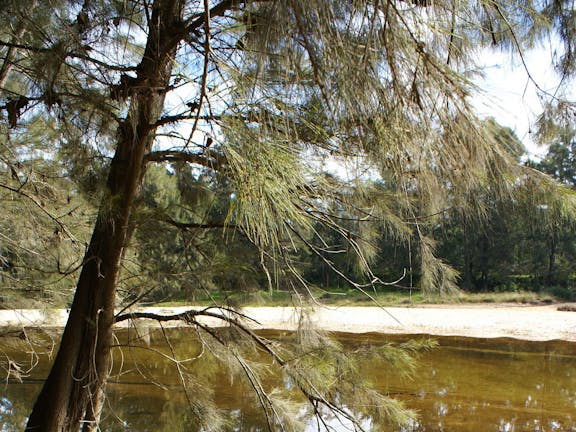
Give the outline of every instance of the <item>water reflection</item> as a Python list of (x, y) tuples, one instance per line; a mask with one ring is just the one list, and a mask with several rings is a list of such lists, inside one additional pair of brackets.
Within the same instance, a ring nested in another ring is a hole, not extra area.
[[(380, 391), (388, 393), (419, 413), (418, 419), (401, 428), (389, 429), (404, 432), (500, 431), (505, 432), (534, 431), (576, 431), (576, 344), (555, 342), (530, 343), (507, 340), (486, 340), (438, 337), (439, 347), (422, 355), (413, 380), (408, 380), (395, 371), (375, 362), (366, 362), (361, 367)], [(143, 347), (136, 349), (125, 349), (114, 358), (116, 366), (122, 365), (122, 373), (109, 385), (110, 395), (102, 426), (103, 431), (177, 431), (203, 432), (196, 424), (174, 370), (168, 362)], [(10, 357), (22, 365), (21, 383), (16, 375), (6, 377), (6, 384), (0, 392), (0, 431), (21, 431), (49, 364), (48, 354), (39, 354), (39, 365), (28, 374), (26, 365), (36, 362), (23, 342), (3, 337), (0, 341), (0, 355)], [(212, 384), (209, 389), (200, 387), (193, 389), (192, 398), (201, 396), (201, 392), (213, 392), (217, 409), (225, 412), (231, 424), (223, 429), (228, 432), (258, 432), (267, 430), (267, 424), (255, 397), (246, 386), (211, 365), (198, 363), (196, 370), (191, 362), (194, 372)], [(382, 344), (393, 338), (375, 335), (341, 335), (342, 342), (352, 350), (360, 344)], [(181, 351), (191, 359), (198, 355), (200, 348), (185, 331), (180, 334)], [(308, 432), (326, 430), (301, 410), (302, 429)], [(346, 432), (353, 430), (350, 424), (333, 416), (327, 416), (329, 424), (337, 432)], [(287, 387), (288, 383), (269, 376), (268, 388)], [(45, 335), (39, 346), (46, 346), (46, 353), (51, 349), (51, 338)], [(363, 425), (368, 430), (372, 430), (371, 419), (365, 418)], [(152, 334), (151, 347), (157, 342)], [(154, 380), (158, 385), (150, 384), (147, 380)]]

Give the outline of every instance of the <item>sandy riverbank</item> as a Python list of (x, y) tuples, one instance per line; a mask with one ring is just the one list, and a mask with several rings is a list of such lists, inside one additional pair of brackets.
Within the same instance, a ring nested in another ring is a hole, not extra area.
[[(457, 336), (487, 338), (508, 337), (525, 340), (543, 341), (555, 339), (576, 342), (576, 312), (557, 311), (558, 305), (532, 306), (505, 304), (475, 304), (473, 305), (436, 305), (416, 307), (391, 307), (383, 309), (375, 307), (329, 307), (317, 308), (309, 317), (315, 325), (323, 330), (356, 333), (375, 332), (401, 334), (428, 334), (440, 336)], [(63, 327), (68, 313), (64, 310), (0, 310), (0, 327)], [(243, 313), (258, 322), (249, 324), (254, 328), (267, 329), (292, 330), (296, 328), (298, 321), (298, 311), (292, 308), (278, 307), (250, 307), (242, 309)], [(137, 310), (166, 315), (180, 313), (188, 309), (185, 307), (140, 308)], [(219, 325), (215, 320), (206, 320), (206, 324)]]

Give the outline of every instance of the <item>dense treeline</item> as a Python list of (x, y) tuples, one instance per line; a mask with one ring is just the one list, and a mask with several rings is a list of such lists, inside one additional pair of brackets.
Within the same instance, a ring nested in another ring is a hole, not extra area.
[[(536, 197), (528, 196), (522, 201), (506, 201), (486, 191), (485, 195), (478, 194), (470, 198), (475, 201), (482, 200), (485, 213), (479, 218), (474, 219), (459, 214), (451, 209), (446, 209), (442, 222), (434, 230), (434, 238), (437, 243), (438, 255), (459, 273), (459, 288), (467, 292), (526, 291), (546, 292), (566, 300), (576, 300), (576, 234), (573, 223)], [(377, 251), (375, 267), (383, 280), (394, 281), (400, 277), (405, 276), (389, 289), (418, 288), (421, 276), (418, 245), (396, 241), (381, 232), (376, 242)], [(519, 161), (551, 176), (571, 189), (576, 187), (575, 132), (565, 130), (550, 142), (549, 150), (541, 161), (527, 160), (521, 145), (510, 129), (499, 128), (500, 132), (506, 134)], [(308, 279), (319, 286), (328, 289), (347, 287), (346, 281), (334, 272), (327, 263), (317, 257), (303, 257), (303, 268)], [(348, 269), (348, 277), (358, 277), (353, 256), (342, 252), (338, 258), (325, 253), (325, 259), (337, 263), (336, 267)]]
[[(168, 230), (145, 223), (139, 226), (135, 249), (148, 279), (143, 285), (149, 287), (154, 280), (158, 289), (147, 294), (150, 300), (204, 298), (212, 292), (223, 290), (230, 294), (263, 290), (287, 290), (297, 285), (290, 280), (295, 277), (285, 266), (292, 265), (309, 284), (322, 288), (329, 292), (346, 290), (357, 281), (369, 285), (373, 276), (391, 284), (380, 286), (379, 290), (419, 289), (421, 276), (419, 244), (397, 240), (375, 220), (360, 221), (341, 211), (348, 238), (355, 236), (369, 243), (372, 275), (368, 276), (365, 267), (347, 239), (318, 224), (290, 259), (289, 264), (274, 262), (259, 252), (246, 236), (230, 227), (224, 228), (226, 215), (234, 201), (233, 191), (220, 181), (203, 173), (183, 172), (177, 168), (168, 170), (156, 170), (150, 188), (163, 185), (163, 200), (171, 188), (184, 187), (179, 196), (189, 202), (164, 202), (162, 211), (186, 211), (186, 206), (203, 209), (204, 214), (196, 214), (199, 227), (174, 225)], [(545, 291), (567, 300), (576, 300), (576, 236), (572, 223), (536, 196), (522, 196), (523, 200), (510, 201), (487, 190), (470, 198), (485, 211), (480, 218), (471, 218), (447, 207), (432, 234), (438, 251), (438, 256), (458, 273), (459, 287), (467, 292), (513, 291)], [(489, 120), (502, 141), (518, 161), (551, 176), (572, 189), (576, 188), (575, 132), (563, 129), (550, 141), (548, 153), (539, 161), (527, 160), (523, 147), (512, 131)], [(380, 180), (376, 186), (383, 195), (387, 193), (387, 184)], [(153, 208), (159, 209), (152, 190), (147, 189)], [(200, 226), (205, 219), (222, 221), (211, 226)], [(216, 246), (223, 240), (228, 244), (224, 252)], [(331, 213), (339, 214), (339, 208), (330, 208)], [(183, 175), (191, 176), (187, 181), (180, 181)], [(164, 275), (161, 281), (155, 274)]]
[[(280, 262), (260, 251), (244, 233), (225, 221), (235, 200), (233, 188), (222, 177), (181, 164), (174, 164), (168, 167), (153, 167), (148, 172), (134, 225), (135, 235), (129, 249), (121, 280), (124, 299), (149, 301), (213, 299), (220, 302), (223, 296), (232, 301), (241, 294), (270, 290), (291, 290), (299, 285), (294, 280), (296, 273), (310, 284), (330, 292), (346, 290), (357, 281), (367, 284), (371, 282), (346, 236), (356, 236), (369, 244), (372, 274), (390, 285), (379, 286), (381, 290), (419, 289), (421, 276), (419, 244), (396, 239), (375, 220), (346, 219), (349, 215), (340, 210), (347, 234), (342, 237), (318, 223), (288, 260)], [(485, 210), (481, 218), (470, 218), (447, 207), (432, 233), (439, 257), (459, 274), (459, 288), (469, 292), (510, 291), (545, 291), (567, 300), (576, 299), (576, 236), (572, 224), (533, 196), (521, 201), (510, 202), (486, 191), (470, 198)], [(3, 307), (29, 306), (50, 303), (61, 305), (69, 302), (73, 283), (87, 236), (87, 228), (92, 223), (96, 210), (91, 204), (97, 191), (89, 176), (94, 174), (86, 171), (76, 185), (66, 185), (55, 161), (39, 166), (34, 159), (36, 176), (53, 176), (57, 181), (45, 182), (44, 202), (36, 203), (14, 193), (3, 207), (0, 269)], [(526, 160), (522, 145), (510, 129), (494, 125), (519, 161), (549, 175), (573, 190), (576, 186), (575, 131), (564, 127), (550, 142), (546, 156), (538, 162)], [(387, 184), (382, 180), (376, 185), (382, 194), (387, 194)], [(26, 215), (22, 224), (13, 224), (16, 215)], [(64, 222), (51, 216), (57, 213), (67, 216)], [(63, 230), (71, 231), (72, 236), (63, 236)], [(331, 207), (330, 212), (338, 214), (339, 209)], [(7, 170), (3, 175), (14, 175)]]

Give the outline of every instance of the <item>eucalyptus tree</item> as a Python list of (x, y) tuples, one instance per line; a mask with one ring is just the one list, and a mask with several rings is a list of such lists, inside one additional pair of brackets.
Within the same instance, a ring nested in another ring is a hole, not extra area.
[[(567, 187), (571, 189), (573, 193), (576, 186), (576, 156), (574, 150), (576, 149), (575, 128), (576, 124), (573, 119), (574, 108), (567, 104), (556, 103), (549, 111), (543, 114), (539, 120), (539, 140), (549, 146), (547, 152), (542, 160), (534, 165), (540, 170), (548, 174)], [(571, 275), (574, 270), (573, 266), (575, 245), (573, 231), (573, 223), (568, 223), (559, 218), (557, 209), (543, 206), (537, 212), (550, 222), (533, 228), (535, 237), (543, 243), (542, 252), (546, 257), (541, 262), (547, 263), (545, 268), (539, 270), (544, 282), (549, 285), (571, 285)], [(574, 290), (572, 286), (572, 293), (563, 294), (570, 299), (574, 297)]]
[[(571, 64), (573, 45), (565, 16), (571, 5), (562, 3), (469, 2), (297, 0), (132, 0), (54, 0), (41, 5), (31, 0), (5, 1), (2, 10), (2, 106), (7, 129), (27, 128), (35, 115), (54, 123), (58, 135), (44, 157), (62, 161), (66, 173), (88, 189), (99, 210), (83, 260), (68, 320), (54, 364), (30, 416), (26, 430), (64, 431), (97, 429), (109, 374), (114, 322), (152, 316), (133, 312), (115, 316), (118, 280), (135, 225), (144, 177), (149, 164), (184, 163), (225, 176), (231, 188), (228, 227), (242, 230), (260, 249), (263, 262), (283, 262), (283, 269), (291, 269), (296, 297), (306, 297), (306, 284), (294, 267), (287, 249), (305, 246), (320, 257), (331, 245), (308, 241), (317, 221), (348, 241), (371, 284), (384, 283), (370, 269), (373, 245), (361, 238), (365, 223), (375, 221), (397, 239), (418, 241), (422, 266), (422, 285), (442, 291), (454, 289), (455, 273), (434, 255), (434, 242), (428, 235), (447, 205), (467, 205), (469, 191), (479, 190), (489, 175), (500, 193), (508, 193), (520, 182), (529, 182), (536, 174), (519, 171), (519, 167), (470, 110), (469, 97), (474, 90), (469, 75), (474, 48), (483, 44), (507, 44), (519, 49), (526, 38), (545, 31), (552, 15), (566, 42), (565, 66)], [(400, 406), (356, 382), (360, 374), (338, 354), (336, 345), (303, 330), (293, 351), (282, 351), (251, 332), (240, 314), (230, 309), (193, 311), (169, 317), (155, 316), (157, 320), (183, 319), (222, 348), (218, 352), (245, 373), (258, 395), (270, 429), (299, 430), (292, 414), (259, 384), (257, 372), (239, 353), (241, 344), (203, 324), (202, 316), (221, 320), (241, 341), (254, 343), (292, 383), (321, 423), (326, 412), (348, 419), (357, 431), (367, 428), (356, 416), (370, 415), (372, 427), (404, 418)], [(319, 171), (325, 159), (365, 167), (370, 176), (380, 176), (390, 184), (390, 194), (374, 192), (361, 181), (347, 183)], [(217, 430), (219, 423), (187, 394), (203, 430)], [(200, 229), (213, 221), (184, 220), (169, 222)], [(356, 224), (342, 224), (342, 215), (329, 212), (335, 202)], [(370, 285), (347, 281), (364, 292)], [(330, 354), (338, 360), (326, 367)], [(314, 369), (314, 359), (325, 365)], [(324, 262), (338, 271), (328, 258)]]
[(537, 165), (540, 170), (552, 176), (562, 183), (567, 185), (573, 188), (576, 187), (576, 132), (572, 126), (567, 125), (559, 128), (555, 128), (554, 136), (549, 143), (548, 150), (545, 156)]

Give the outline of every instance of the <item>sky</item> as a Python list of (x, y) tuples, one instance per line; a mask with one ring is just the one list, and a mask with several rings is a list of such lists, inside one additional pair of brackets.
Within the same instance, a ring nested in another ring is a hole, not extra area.
[[(493, 117), (499, 124), (511, 128), (526, 147), (527, 157), (533, 160), (538, 160), (544, 157), (547, 150), (546, 146), (537, 144), (534, 138), (535, 122), (543, 110), (543, 105), (538, 95), (536, 84), (543, 90), (554, 94), (560, 81), (559, 75), (554, 71), (552, 58), (553, 52), (552, 44), (546, 44), (524, 53), (525, 66), (518, 55), (489, 49), (484, 50), (480, 55), (479, 68), (484, 69), (483, 77), (479, 77), (473, 81), (483, 91), (472, 99), (473, 106), (481, 117)], [(370, 176), (370, 172), (364, 171), (354, 164), (359, 162), (354, 161), (344, 162), (346, 175), (349, 179)], [(324, 164), (324, 169), (342, 175), (342, 161), (326, 160)]]
[(499, 123), (512, 129), (527, 148), (528, 156), (533, 159), (542, 157), (546, 151), (546, 147), (535, 143), (533, 134), (535, 121), (544, 108), (538, 96), (536, 86), (530, 77), (537, 83), (540, 88), (554, 94), (561, 79), (552, 67), (552, 57), (553, 49), (549, 45), (539, 47), (524, 53), (525, 66), (517, 55), (486, 50), (481, 54), (481, 65), (484, 69), (484, 78), (476, 79), (475, 83), (485, 92), (474, 99), (474, 105), (480, 115), (494, 117)]

